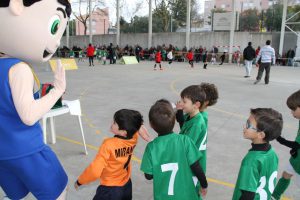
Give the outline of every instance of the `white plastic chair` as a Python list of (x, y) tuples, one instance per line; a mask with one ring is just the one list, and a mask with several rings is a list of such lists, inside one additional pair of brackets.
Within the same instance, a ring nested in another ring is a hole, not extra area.
[(82, 125), (81, 116), (81, 110), (80, 101), (78, 100), (70, 101), (64, 100), (62, 101), (63, 107), (55, 109), (52, 109), (47, 113), (43, 116), (42, 121), (43, 135), (44, 143), (47, 144), (47, 121), (48, 117), (50, 119), (51, 135), (52, 140), (52, 144), (55, 144), (56, 142), (56, 136), (54, 118), (55, 116), (64, 115), (62, 114), (71, 113), (69, 114), (78, 116), (78, 120), (81, 131), (82, 138), (84, 146), (85, 153), (86, 155), (88, 154), (86, 146), (84, 134)]

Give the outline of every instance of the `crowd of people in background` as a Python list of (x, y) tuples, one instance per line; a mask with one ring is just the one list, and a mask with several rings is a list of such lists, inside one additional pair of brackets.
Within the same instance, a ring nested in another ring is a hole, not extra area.
[[(156, 53), (160, 50), (161, 57), (161, 61), (167, 61), (170, 65), (173, 61), (182, 62), (191, 62), (191, 52), (193, 55), (193, 62), (197, 63), (202, 62), (204, 63), (206, 69), (208, 63), (213, 65), (219, 63), (221, 66), (224, 63), (229, 62), (229, 57), (228, 48), (218, 48), (217, 46), (213, 46), (208, 48), (201, 46), (188, 49), (186, 47), (180, 48), (171, 44), (167, 45), (166, 44), (156, 46), (158, 47), (144, 48), (138, 44), (134, 46), (128, 45), (124, 47), (116, 46), (111, 43), (108, 45), (91, 45), (94, 49), (93, 54), (93, 58), (101, 62), (105, 65), (108, 59), (110, 64), (115, 64), (117, 59), (119, 59), (123, 56), (136, 56), (138, 63), (141, 60), (156, 61)], [(64, 57), (79, 58), (79, 62), (84, 60), (83, 58), (87, 57), (91, 60), (91, 55), (88, 55), (88, 51), (89, 47), (82, 47), (74, 46), (70, 49), (64, 46), (57, 51), (57, 57)], [(281, 56), (276, 52), (276, 64), (286, 66), (284, 65), (292, 66), (295, 55), (295, 51), (291, 48)], [(247, 62), (245, 62), (245, 56), (240, 48), (235, 48), (232, 55), (232, 62), (239, 66), (243, 65), (247, 66)], [(253, 49), (255, 50), (255, 56), (253, 59), (257, 57), (260, 50), (260, 45)]]

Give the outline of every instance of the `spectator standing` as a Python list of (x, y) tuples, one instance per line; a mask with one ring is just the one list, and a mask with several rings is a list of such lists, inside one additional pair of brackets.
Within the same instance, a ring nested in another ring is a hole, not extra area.
[(287, 53), (288, 65), (288, 66), (292, 66), (293, 64), (293, 60), (295, 56), (295, 51), (294, 50), (290, 48)]
[(244, 63), (245, 61), (246, 75), (243, 77), (247, 78), (251, 76), (251, 73), (253, 60), (255, 57), (255, 51), (253, 47), (252, 48), (252, 43), (250, 42), (248, 42), (248, 46), (244, 49), (243, 53)]
[(91, 43), (90, 43), (87, 49), (87, 55), (89, 59), (89, 66), (94, 66), (93, 61), (95, 49), (92, 45)]
[(267, 39), (266, 44), (260, 51), (259, 54), (256, 59), (257, 62), (260, 58), (261, 59), (261, 63), (259, 66), (258, 74), (255, 82), (253, 83), (256, 84), (259, 82), (260, 82), (264, 70), (266, 71), (265, 76), (265, 84), (268, 84), (269, 82), (269, 78), (271, 66), (272, 63), (274, 65), (276, 60), (275, 56), (275, 52), (274, 48), (271, 47), (271, 41)]
[(200, 62), (202, 59), (202, 57), (204, 53), (204, 50), (202, 46), (200, 46), (199, 51), (199, 56)]
[(207, 51), (205, 51), (202, 57), (202, 58), (204, 64), (203, 69), (207, 69)]
[(259, 54), (260, 50), (260, 46), (259, 45), (255, 51), (256, 58)]
[(223, 65), (224, 59), (225, 61), (225, 55), (226, 57), (225, 52), (222, 52), (224, 53), (220, 56), (221, 62), (219, 65)]
[(136, 45), (135, 52), (136, 58), (139, 63), (140, 61), (140, 53), (142, 49), (139, 45)]
[[(259, 54), (260, 50), (260, 46), (259, 45), (255, 51), (255, 57), (256, 59)], [(258, 61), (255, 60), (255, 61), (257, 68), (260, 63), (260, 60)]]
[(113, 45), (111, 42), (109, 46), (107, 49), (108, 53), (108, 57), (110, 61), (110, 64), (114, 64), (114, 54)]

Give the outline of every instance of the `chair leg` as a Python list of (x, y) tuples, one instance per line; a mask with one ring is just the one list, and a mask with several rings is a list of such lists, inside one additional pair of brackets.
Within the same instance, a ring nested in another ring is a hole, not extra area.
[(80, 124), (81, 133), (83, 141), (85, 152), (86, 155), (88, 155), (87, 148), (86, 149), (86, 144), (84, 134), (82, 125), (81, 116), (78, 116), (79, 126)]
[(47, 125), (47, 118), (43, 118), (42, 120), (43, 132), (43, 139), (45, 144), (47, 144), (47, 131), (46, 133), (47, 129), (46, 127)]
[(54, 121), (54, 117), (50, 117), (50, 122), (51, 132), (52, 144), (55, 144), (56, 142), (56, 135)]

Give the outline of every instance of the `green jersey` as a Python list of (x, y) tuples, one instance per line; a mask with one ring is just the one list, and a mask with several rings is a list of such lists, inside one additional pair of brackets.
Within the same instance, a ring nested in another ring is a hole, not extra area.
[(100, 56), (102, 57), (106, 57), (107, 56), (107, 52), (104, 50), (100, 50)]
[(244, 158), (241, 165), (233, 196), (232, 200), (239, 200), (242, 194), (241, 190), (252, 192), (256, 192), (254, 200), (266, 200), (271, 199), (271, 195), (273, 191), (276, 182), (278, 165), (278, 158), (275, 152), (272, 147), (267, 151), (258, 151), (250, 150)]
[(199, 112), (201, 113), (205, 123), (207, 129), (208, 125), (208, 115), (207, 111), (202, 111), (204, 112)]
[(198, 160), (202, 156), (195, 146), (192, 140), (186, 136), (173, 133), (158, 137), (148, 144), (144, 153), (141, 165), (141, 171), (147, 174), (153, 175), (154, 193), (154, 200), (181, 200), (185, 199), (192, 200), (199, 200), (200, 198), (198, 192), (200, 187), (195, 187), (195, 183), (193, 179), (193, 175), (190, 166)]
[(200, 164), (204, 172), (206, 172), (206, 154), (207, 134), (207, 127), (205, 122), (201, 113), (199, 111), (199, 113), (194, 116), (195, 117), (189, 118), (189, 114), (185, 114), (184, 119), (184, 123), (182, 127), (181, 126), (180, 134), (183, 134), (189, 136), (194, 142), (196, 146), (203, 156), (200, 160)]
[[(292, 157), (289, 159), (291, 160), (289, 160), (292, 166), (297, 173), (300, 174), (300, 149), (297, 150), (297, 154), (296, 158)], [(299, 145), (300, 143), (300, 120), (299, 123), (298, 132), (295, 140)]]

